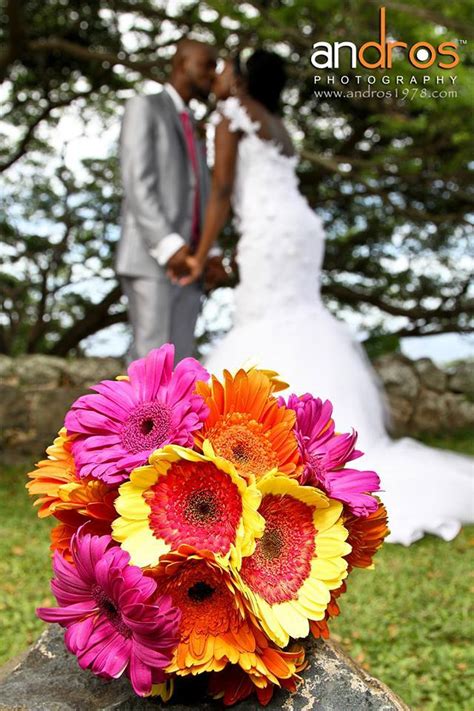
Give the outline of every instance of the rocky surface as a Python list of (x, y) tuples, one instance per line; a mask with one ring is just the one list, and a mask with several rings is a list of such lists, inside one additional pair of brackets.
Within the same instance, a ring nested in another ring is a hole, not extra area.
[(413, 435), (424, 433), (436, 434), (474, 427), (474, 362), (462, 362), (446, 370), (440, 368), (427, 358), (412, 361), (400, 354), (388, 354), (378, 358), (374, 364), (386, 392), (391, 419), (391, 431), (394, 436)]
[(474, 363), (472, 362), (462, 362), (457, 365), (449, 379), (449, 387), (451, 391), (458, 393), (464, 394), (474, 400)]
[[(110, 711), (151, 711), (165, 706), (158, 701), (137, 698), (126, 679), (104, 681), (96, 678), (91, 673), (80, 670), (74, 657), (64, 649), (61, 629), (52, 627), (45, 631), (38, 641), (0, 684), (0, 711)], [(293, 696), (279, 690), (266, 708), (270, 710), (299, 711), (407, 711), (408, 707), (388, 688), (359, 668), (335, 644), (313, 640), (308, 647), (309, 666), (303, 674), (304, 682)], [(199, 680), (191, 680), (180, 688), (171, 702), (164, 707), (176, 711), (197, 708), (210, 711), (221, 707), (219, 703), (211, 701), (204, 696)], [(260, 708), (254, 698), (238, 704), (235, 708), (256, 711)]]
[[(47, 444), (51, 442), (63, 421), (65, 413), (73, 401), (95, 383), (103, 379), (112, 379), (124, 371), (123, 362), (114, 358), (63, 359), (49, 356), (31, 355), (14, 359), (0, 355), (0, 446), (9, 457), (38, 458)], [(392, 434), (397, 436), (444, 432), (474, 426), (474, 362), (464, 362), (448, 370), (439, 369), (431, 360), (424, 358), (413, 362), (398, 353), (379, 357), (374, 363), (386, 391), (392, 422)]]
[(86, 392), (90, 386), (104, 379), (113, 379), (119, 374), (124, 372), (124, 364), (117, 358), (98, 358), (64, 359), (51, 356), (31, 355), (14, 358), (0, 356), (0, 448), (9, 456), (38, 458), (44, 449), (52, 440), (62, 425), (66, 411), (75, 399)]

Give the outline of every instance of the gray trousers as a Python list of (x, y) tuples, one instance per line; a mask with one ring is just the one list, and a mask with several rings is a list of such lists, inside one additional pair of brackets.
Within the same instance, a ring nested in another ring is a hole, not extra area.
[(202, 291), (197, 283), (182, 287), (172, 284), (164, 274), (162, 278), (134, 277), (120, 276), (122, 289), (128, 300), (129, 321), (133, 332), (133, 342), (128, 357), (128, 362), (146, 356), (149, 351), (169, 342), (175, 344), (175, 362), (194, 354), (195, 343), (194, 332), (197, 318), (201, 307)]

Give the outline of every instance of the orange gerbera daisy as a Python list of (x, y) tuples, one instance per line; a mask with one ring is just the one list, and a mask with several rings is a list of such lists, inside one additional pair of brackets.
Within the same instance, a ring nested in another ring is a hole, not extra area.
[(32, 480), (25, 485), (31, 496), (40, 495), (38, 499), (34, 502), (34, 506), (38, 506), (38, 516), (41, 518), (53, 515), (55, 507), (60, 500), (59, 491), (61, 487), (76, 481), (74, 462), (71, 451), (71, 438), (67, 436), (65, 428), (59, 431), (58, 436), (46, 451), (48, 458), (38, 462), (35, 470), (26, 475)]
[(116, 489), (90, 477), (80, 479), (76, 475), (74, 463), (71, 451), (72, 438), (67, 436), (65, 429), (61, 429), (53, 444), (46, 451), (48, 458), (39, 462), (36, 469), (27, 475), (32, 480), (25, 485), (31, 496), (40, 495), (33, 505), (38, 506), (38, 516), (42, 518), (52, 515), (60, 518), (58, 512), (68, 510), (74, 510), (83, 517), (109, 521), (113, 520), (117, 516), (113, 503), (117, 495)]
[(282, 679), (291, 679), (296, 674), (297, 664), (301, 662), (301, 649), (296, 653), (285, 653), (277, 650), (257, 626), (255, 619), (246, 609), (240, 593), (236, 588), (230, 574), (218, 564), (212, 552), (199, 551), (187, 546), (181, 546), (178, 551), (162, 556), (158, 566), (148, 571), (158, 582), (160, 593), (170, 595), (174, 604), (181, 610), (180, 638), (171, 663), (165, 671), (170, 674), (175, 673), (180, 676), (195, 675), (204, 672), (221, 672), (229, 663), (240, 667), (252, 678), (254, 685), (262, 688), (270, 684), (280, 684)]
[(111, 523), (117, 516), (114, 506), (114, 501), (118, 493), (116, 489), (90, 477), (80, 479), (76, 475), (74, 462), (71, 451), (71, 437), (66, 436), (66, 431), (62, 428), (53, 444), (46, 451), (48, 458), (39, 462), (36, 469), (28, 474), (31, 480), (26, 485), (30, 495), (38, 497), (34, 503), (38, 508), (38, 516), (41, 518), (53, 516), (61, 521), (51, 532), (51, 551), (57, 550), (68, 559), (70, 558), (69, 545), (72, 536), (80, 526), (87, 522), (89, 534), (104, 535), (111, 533)]
[[(266, 664), (271, 666), (278, 677), (278, 684), (271, 683), (265, 675), (246, 673), (241, 667), (229, 664), (221, 673), (211, 673), (209, 681), (209, 694), (216, 699), (220, 699), (225, 706), (231, 706), (249, 697), (252, 693), (256, 693), (259, 703), (263, 706), (267, 705), (271, 700), (276, 685), (284, 688), (291, 693), (295, 692), (301, 679), (298, 674), (306, 665), (303, 647), (295, 647), (295, 651), (283, 651), (272, 648), (266, 648)], [(271, 655), (271, 662), (267, 659)]]
[(288, 475), (295, 475), (299, 457), (298, 446), (293, 430), (295, 419), (294, 411), (279, 404), (273, 394), (280, 389), (280, 384), (273, 372), (254, 369), (247, 371), (241, 369), (233, 376), (225, 370), (223, 384), (213, 376), (211, 383), (197, 382), (196, 392), (203, 397), (210, 411), (203, 428), (195, 434), (196, 444), (206, 451), (206, 448), (232, 462), (242, 476), (259, 478), (268, 472), (275, 469)]
[(50, 533), (50, 550), (53, 552), (57, 550), (69, 563), (73, 561), (70, 549), (71, 538), (77, 531), (80, 526), (84, 526), (84, 531), (92, 535), (110, 535), (111, 531), (111, 522), (97, 519), (86, 519), (74, 510), (56, 511), (55, 517), (61, 522), (53, 528)]
[[(344, 526), (350, 531), (347, 541), (352, 547), (351, 552), (344, 557), (348, 563), (348, 574), (354, 567), (365, 568), (373, 568), (373, 557), (382, 544), (389, 531), (387, 524), (387, 511), (378, 498), (379, 504), (377, 509), (366, 517), (358, 517), (350, 513), (344, 514)], [(337, 599), (347, 590), (345, 580), (338, 589), (331, 591), (331, 599), (326, 611), (324, 619), (310, 622), (311, 631), (314, 637), (330, 638), (328, 621), (341, 613)]]
[(348, 541), (352, 548), (350, 554), (346, 557), (350, 569), (354, 567), (365, 568), (369, 568), (373, 567), (373, 557), (382, 544), (389, 532), (387, 524), (388, 520), (386, 508), (378, 498), (379, 504), (377, 509), (364, 518), (355, 516), (348, 512), (344, 517), (344, 525), (349, 532)]

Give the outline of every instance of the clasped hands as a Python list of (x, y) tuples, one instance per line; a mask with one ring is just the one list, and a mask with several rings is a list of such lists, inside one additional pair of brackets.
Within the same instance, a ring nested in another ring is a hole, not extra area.
[(191, 254), (188, 246), (182, 246), (169, 260), (166, 267), (166, 273), (171, 282), (183, 286), (190, 284), (197, 280), (201, 275), (205, 266), (196, 256)]
[(180, 286), (186, 286), (193, 283), (203, 275), (203, 285), (205, 293), (211, 291), (217, 287), (225, 285), (229, 280), (229, 276), (222, 263), (222, 259), (218, 256), (211, 257), (204, 260), (197, 255), (193, 255), (190, 251), (188, 246), (183, 246), (169, 260), (166, 267), (166, 273), (171, 282)]

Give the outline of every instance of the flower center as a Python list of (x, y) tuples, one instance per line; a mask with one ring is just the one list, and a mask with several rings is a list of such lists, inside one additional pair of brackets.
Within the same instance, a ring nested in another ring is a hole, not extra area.
[(241, 442), (232, 447), (233, 454), (236, 460), (240, 462), (244, 462), (248, 461), (248, 451), (243, 442)]
[(188, 500), (185, 511), (185, 515), (189, 522), (199, 523), (198, 522), (206, 523), (214, 519), (217, 513), (218, 507), (213, 495), (211, 492), (201, 490), (193, 493)]
[(226, 554), (234, 542), (242, 513), (242, 500), (237, 487), (229, 475), (219, 469), (211, 462), (178, 461), (173, 464), (144, 495), (150, 508), (149, 521), (150, 528), (156, 538), (161, 538), (174, 549), (183, 544), (193, 546), (201, 550), (209, 550), (215, 553)]
[(271, 441), (265, 436), (263, 425), (251, 419), (250, 415), (239, 413), (232, 413), (221, 420), (209, 431), (208, 436), (216, 453), (232, 462), (242, 476), (253, 475), (259, 477), (278, 465), (278, 457), (272, 446)]
[(179, 567), (173, 575), (160, 579), (160, 590), (162, 594), (170, 595), (175, 606), (179, 607), (182, 613), (180, 626), (181, 640), (188, 641), (193, 634), (206, 636), (224, 634), (232, 630), (237, 631), (241, 623), (241, 617), (236, 604), (236, 599), (226, 584), (224, 572), (215, 570), (203, 561), (190, 559)]
[(191, 600), (195, 602), (202, 602), (212, 596), (214, 592), (214, 590), (210, 585), (203, 581), (199, 581), (190, 587), (188, 591), (188, 595)]
[(277, 496), (269, 493), (262, 500), (259, 511), (265, 519), (265, 531), (263, 537), (257, 541), (256, 548), (252, 556), (243, 559), (241, 573), (243, 579), (250, 589), (271, 604), (275, 604), (297, 598), (299, 589), (310, 573), (312, 560), (315, 550), (315, 538), (316, 532), (313, 522), (313, 508), (289, 495)]
[(144, 436), (145, 436), (149, 435), (152, 431), (155, 425), (153, 419), (146, 419), (141, 422), (141, 431)]
[(132, 637), (132, 632), (128, 626), (124, 623), (120, 612), (113, 601), (108, 597), (102, 588), (97, 584), (92, 590), (92, 597), (96, 602), (102, 614), (104, 615), (123, 637), (128, 638)]
[(121, 434), (121, 443), (126, 450), (134, 454), (144, 451), (156, 449), (160, 447), (166, 442), (169, 437), (171, 428), (171, 419), (172, 411), (166, 404), (156, 401), (141, 404), (133, 410), (123, 427)]
[(278, 557), (282, 550), (284, 543), (283, 537), (279, 529), (268, 526), (265, 530), (264, 534), (261, 540), (261, 551), (263, 555), (268, 561)]

